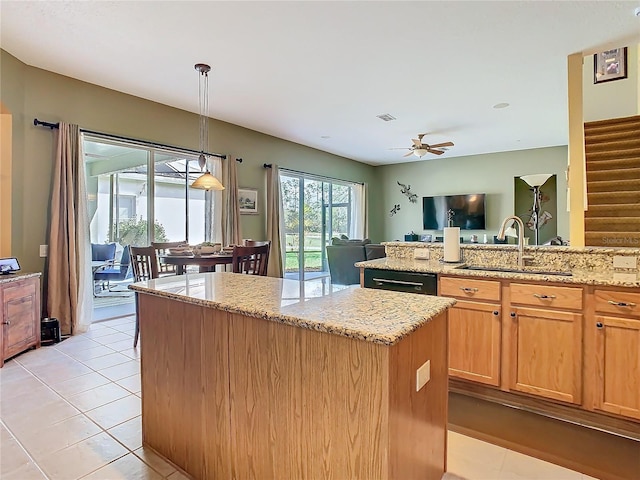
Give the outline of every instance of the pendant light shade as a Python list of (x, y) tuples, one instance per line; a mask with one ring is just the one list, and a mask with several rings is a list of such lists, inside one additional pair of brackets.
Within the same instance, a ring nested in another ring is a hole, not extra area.
[(224, 187), (217, 178), (207, 171), (193, 182), (190, 187), (194, 188), (208, 190), (224, 190)]
[(209, 65), (199, 63), (194, 66), (199, 73), (199, 120), (200, 154), (198, 160), (200, 168), (204, 173), (190, 185), (193, 188), (208, 190), (224, 190), (224, 187), (218, 179), (210, 173), (208, 169), (206, 152), (208, 147), (208, 74), (211, 69)]

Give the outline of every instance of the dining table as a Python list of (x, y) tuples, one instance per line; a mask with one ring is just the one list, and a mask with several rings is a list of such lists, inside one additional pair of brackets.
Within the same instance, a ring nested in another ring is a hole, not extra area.
[(194, 255), (195, 254), (183, 255), (175, 255), (169, 254), (159, 256), (160, 262), (171, 265), (176, 265), (176, 274), (181, 275), (185, 273), (185, 267), (191, 265), (195, 265), (199, 267), (199, 272), (202, 273), (212, 271), (214, 271), (217, 265), (230, 265), (232, 262), (233, 256), (232, 252), (221, 252), (221, 253)]

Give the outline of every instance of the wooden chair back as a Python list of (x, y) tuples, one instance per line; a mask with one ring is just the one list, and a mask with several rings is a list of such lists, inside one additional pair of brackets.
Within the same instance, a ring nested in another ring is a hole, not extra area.
[(249, 240), (245, 240), (244, 242), (244, 246), (259, 246), (270, 245), (271, 242), (269, 241), (259, 241)]
[(131, 265), (133, 269), (135, 282), (159, 278), (158, 262), (155, 249), (153, 246), (143, 247), (130, 247)]
[(174, 242), (152, 242), (151, 245), (155, 250), (157, 259), (158, 271), (160, 276), (173, 275), (177, 274), (176, 265), (165, 264), (160, 261), (160, 256), (169, 254), (168, 249), (178, 247), (187, 244), (186, 240), (182, 241)]
[(235, 246), (233, 251), (232, 270), (235, 273), (240, 273), (264, 276), (266, 276), (270, 247), (270, 241), (267, 244), (259, 246)]

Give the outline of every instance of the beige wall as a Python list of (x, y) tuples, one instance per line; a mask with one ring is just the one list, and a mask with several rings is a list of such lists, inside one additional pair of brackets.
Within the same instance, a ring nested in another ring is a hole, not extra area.
[[(478, 234), (481, 241), (484, 233), (491, 239), (497, 232), (503, 218), (514, 213), (514, 177), (530, 174), (543, 173), (557, 174), (557, 201), (558, 234), (567, 240), (569, 233), (569, 219), (566, 206), (566, 180), (567, 146), (555, 147), (451, 158), (433, 158), (428, 160), (389, 166), (379, 167), (383, 189), (383, 200), (384, 236), (386, 240), (404, 239), (404, 235), (412, 230), (416, 233), (433, 233), (422, 228), (422, 197), (436, 195), (486, 193), (486, 231), (461, 231), (466, 240), (472, 234)], [(411, 185), (411, 192), (418, 194), (418, 203), (412, 204), (400, 191), (397, 181)], [(393, 204), (401, 204), (400, 212), (392, 217), (388, 216)]]
[[(46, 128), (33, 126), (33, 118), (51, 122), (62, 121), (79, 124), (80, 128), (194, 149), (198, 148), (198, 115), (24, 65), (5, 51), (0, 51), (2, 71), (0, 87), (2, 101), (13, 115), (12, 236), (12, 254), (19, 257), (25, 270), (43, 271), (44, 261), (38, 257), (38, 245), (47, 243), (47, 225), (54, 143), (54, 134)], [(242, 216), (243, 236), (258, 239), (265, 238), (266, 233), (264, 209), (265, 181), (263, 163), (275, 163), (283, 167), (348, 180), (368, 183), (372, 193), (380, 190), (374, 167), (306, 147), (223, 122), (210, 121), (210, 143), (212, 151), (244, 158), (238, 169), (239, 184), (243, 187), (259, 188), (261, 196), (261, 213), (257, 216)], [(379, 216), (371, 213), (370, 235), (373, 240), (382, 240), (382, 229)], [(380, 211), (380, 199), (375, 195), (371, 195), (370, 212)]]
[(602, 83), (594, 84), (594, 68), (593, 55), (585, 55), (582, 73), (583, 95), (583, 113), (585, 122), (614, 118), (632, 116), (640, 114), (640, 60), (638, 44), (629, 44), (627, 55), (627, 78)]

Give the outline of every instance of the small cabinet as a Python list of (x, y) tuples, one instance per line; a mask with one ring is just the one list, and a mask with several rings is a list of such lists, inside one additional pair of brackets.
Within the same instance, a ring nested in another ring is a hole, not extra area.
[[(501, 322), (500, 281), (475, 280), (463, 278), (441, 277), (440, 282), (440, 295), (455, 297), (459, 301), (448, 311), (449, 325), (449, 376), (498, 387), (500, 383), (501, 346)], [(469, 301), (470, 298), (480, 301)]]
[(640, 294), (631, 292), (604, 290), (595, 290), (594, 294), (596, 313), (594, 321), (589, 327), (595, 335), (596, 361), (596, 389), (595, 409), (640, 420)]
[[(583, 304), (583, 289), (579, 287), (564, 287), (543, 285), (511, 283), (510, 288), (511, 305), (509, 310), (510, 326), (510, 372), (509, 389), (574, 404), (582, 404), (582, 332), (583, 316), (580, 312)], [(579, 310), (576, 312), (566, 311), (569, 309)]]
[(1, 350), (0, 367), (3, 366), (5, 360), (29, 348), (40, 346), (39, 312), (40, 312), (40, 290), (38, 277), (28, 277), (0, 283), (0, 301), (2, 308), (0, 318), (2, 330), (1, 335)]

